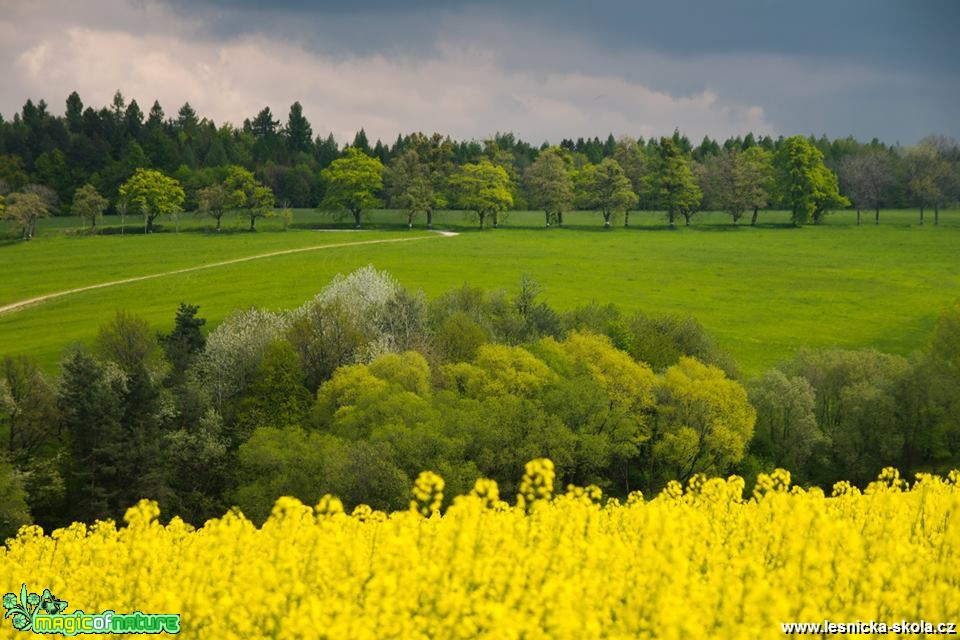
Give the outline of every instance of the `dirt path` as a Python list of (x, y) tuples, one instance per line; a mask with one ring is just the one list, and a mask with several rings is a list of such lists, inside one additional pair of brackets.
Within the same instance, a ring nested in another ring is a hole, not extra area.
[[(77, 293), (180, 274), (225, 266), (267, 258), (291, 254), (337, 248), (377, 244), (408, 242), (434, 238), (438, 236), (419, 236), (410, 238), (398, 238), (358, 241), (282, 250), (227, 260), (208, 264), (100, 283), (42, 295), (8, 304), (0, 307), (0, 316), (18, 311), (26, 307), (44, 303), (50, 300)], [(434, 232), (442, 237), (451, 237), (460, 235), (456, 232), (444, 231)]]

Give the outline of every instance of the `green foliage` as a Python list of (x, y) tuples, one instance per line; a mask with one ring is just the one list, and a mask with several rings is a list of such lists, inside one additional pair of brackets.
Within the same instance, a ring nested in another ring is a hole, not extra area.
[(524, 181), (527, 191), (530, 205), (542, 209), (545, 214), (545, 224), (548, 228), (553, 223), (563, 226), (563, 213), (572, 210), (574, 203), (574, 186), (572, 174), (572, 164), (568, 153), (557, 147), (549, 147), (541, 152), (524, 174)]
[(692, 217), (697, 211), (702, 199), (702, 193), (693, 176), (688, 156), (671, 139), (661, 138), (654, 160), (654, 164), (647, 178), (648, 197), (656, 206), (666, 211), (670, 227), (674, 226), (675, 216), (679, 214), (685, 218), (685, 223), (688, 227)]
[(450, 177), (450, 187), (455, 194), (455, 202), (459, 208), (472, 212), (483, 230), (487, 216), (492, 218), (492, 227), (497, 228), (501, 217), (513, 204), (514, 200), (510, 190), (511, 184), (509, 176), (505, 169), (486, 160), (482, 160), (478, 163), (464, 165)]
[(837, 176), (824, 165), (822, 153), (803, 136), (792, 136), (784, 141), (779, 148), (775, 157), (775, 165), (777, 172), (777, 190), (787, 209), (791, 210), (791, 218), (794, 225), (801, 226), (812, 219), (817, 225), (822, 221), (824, 215), (832, 208), (849, 206), (849, 201), (839, 194), (839, 184)]
[(180, 212), (185, 198), (185, 194), (179, 182), (165, 175), (160, 171), (149, 169), (138, 169), (119, 189), (119, 196), (123, 200), (128, 211), (141, 213), (145, 220), (145, 232), (150, 233), (153, 229), (153, 222), (159, 216), (174, 215)]
[(470, 360), (475, 356), (477, 351), (486, 341), (486, 334), (480, 325), (468, 315), (462, 311), (456, 311), (445, 317), (439, 326), (435, 338), (435, 345), (444, 359), (454, 362), (460, 362)]
[[(243, 167), (231, 166), (223, 183), (226, 190), (229, 194), (225, 204), (230, 208), (241, 210), (250, 219), (250, 231), (256, 231), (256, 219), (272, 216), (275, 202), (272, 190), (258, 182), (252, 173)], [(207, 193), (207, 198), (212, 194)]]
[(412, 226), (416, 214), (425, 213), (431, 220), (433, 211), (447, 205), (446, 199), (435, 187), (428, 165), (422, 162), (416, 150), (410, 149), (402, 154), (396, 156), (385, 173), (386, 190), (389, 195), (390, 205), (403, 211), (406, 216), (408, 228)]
[(3, 219), (7, 220), (20, 227), (22, 231), (22, 239), (29, 240), (35, 235), (38, 219), (49, 216), (51, 207), (47, 200), (37, 193), (31, 192), (18, 192), (9, 195), (5, 202), (2, 212)]
[(756, 151), (741, 152), (737, 147), (708, 157), (700, 168), (701, 174), (699, 182), (704, 194), (704, 200), (708, 208), (725, 211), (730, 214), (735, 224), (739, 223), (745, 212), (766, 207), (769, 199), (769, 155), (761, 147), (753, 147)]
[(123, 410), (121, 399), (121, 381), (93, 357), (81, 350), (76, 350), (63, 361), (58, 403), (62, 417), (62, 425), (70, 436), (71, 466), (68, 477), (69, 498), (73, 517), (88, 520), (112, 517), (124, 506), (120, 504), (120, 490), (124, 479), (120, 470), (122, 463), (122, 432), (121, 421)]
[(353, 216), (356, 228), (361, 227), (361, 216), (364, 211), (382, 205), (376, 194), (383, 188), (383, 164), (379, 159), (371, 157), (355, 146), (346, 150), (344, 157), (333, 161), (329, 167), (323, 170), (321, 174), (325, 187), (325, 195), (319, 206), (321, 210), (337, 213), (348, 213)]
[(904, 385), (913, 374), (909, 361), (903, 357), (886, 354), (873, 350), (851, 351), (832, 350), (819, 352), (800, 352), (789, 370), (809, 382), (815, 394), (817, 424), (830, 444), (825, 459), (812, 459), (809, 468), (810, 478), (824, 485), (846, 478), (861, 484), (868, 481), (884, 466), (899, 465), (909, 431), (901, 410)]
[(829, 446), (829, 441), (821, 431), (817, 423), (815, 411), (815, 390), (804, 377), (789, 377), (779, 370), (773, 369), (751, 382), (748, 388), (750, 401), (758, 413), (754, 436), (750, 449), (752, 453), (772, 467), (793, 470), (796, 481), (804, 481), (803, 473), (811, 456)]
[(638, 204), (638, 197), (634, 192), (630, 181), (617, 161), (611, 158), (607, 158), (597, 165), (587, 165), (577, 174), (576, 183), (578, 204), (583, 208), (599, 212), (602, 216), (605, 227), (610, 227), (615, 213), (622, 211), (626, 211)]
[(171, 500), (172, 507), (186, 522), (199, 523), (222, 514), (227, 507), (224, 497), (228, 479), (232, 477), (233, 458), (229, 454), (227, 440), (223, 432), (222, 418), (211, 408), (195, 424), (165, 434), (163, 446), (170, 473), (170, 487), (174, 496)]
[(26, 495), (15, 468), (0, 455), (0, 541), (14, 537), (21, 526), (32, 523), (30, 511), (26, 501)]
[(754, 430), (756, 412), (748, 402), (746, 390), (738, 383), (728, 379), (720, 369), (703, 364), (692, 358), (684, 357), (665, 372), (658, 386), (658, 404), (652, 445), (649, 450), (651, 468), (656, 470), (655, 478), (661, 483), (669, 479), (685, 480), (695, 473), (715, 474), (742, 460)]
[(171, 366), (171, 372), (176, 380), (182, 381), (183, 376), (196, 359), (203, 351), (206, 345), (206, 339), (201, 330), (207, 319), (196, 317), (200, 306), (180, 303), (175, 318), (174, 328), (171, 333), (161, 336), (160, 341), (167, 359)]
[(230, 192), (225, 184), (221, 183), (217, 183), (203, 188), (197, 193), (198, 203), (198, 211), (216, 219), (216, 231), (221, 231), (221, 221), (223, 216), (227, 211), (238, 203), (239, 198), (235, 198), (233, 193)]
[(73, 196), (72, 212), (81, 218), (84, 223), (89, 220), (91, 227), (91, 232), (96, 233), (96, 225), (101, 220), (103, 213), (109, 205), (109, 201), (105, 198), (92, 185), (88, 184), (77, 189)]
[(113, 320), (101, 326), (95, 341), (96, 351), (103, 359), (117, 364), (125, 372), (129, 373), (140, 368), (154, 368), (159, 366), (160, 350), (156, 334), (145, 319), (125, 311), (121, 310), (116, 312)]
[(258, 427), (265, 426), (283, 428), (302, 425), (313, 399), (311, 393), (304, 385), (304, 377), (297, 354), (288, 342), (278, 341), (270, 345), (265, 352), (254, 379), (239, 407), (234, 436), (236, 441), (243, 441)]

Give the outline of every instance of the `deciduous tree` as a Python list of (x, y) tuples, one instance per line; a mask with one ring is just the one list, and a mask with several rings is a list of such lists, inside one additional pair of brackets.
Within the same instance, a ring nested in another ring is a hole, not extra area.
[(821, 222), (826, 212), (832, 208), (849, 205), (849, 201), (839, 194), (839, 185), (836, 175), (824, 165), (822, 153), (803, 136), (792, 136), (781, 143), (775, 158), (776, 179), (778, 192), (789, 212), (794, 226), (801, 226), (812, 219), (815, 223)]
[(402, 210), (406, 216), (408, 228), (412, 228), (414, 217), (420, 213), (425, 213), (431, 222), (433, 211), (446, 205), (446, 198), (436, 190), (427, 165), (422, 162), (416, 149), (411, 148), (394, 158), (384, 175), (387, 193), (392, 207)]
[(355, 147), (349, 147), (344, 157), (334, 160), (321, 174), (326, 190), (319, 208), (337, 215), (348, 214), (352, 215), (356, 228), (361, 228), (361, 217), (364, 212), (383, 203), (376, 195), (383, 187), (383, 165), (379, 159), (370, 157)]
[(96, 228), (98, 221), (102, 218), (103, 212), (109, 205), (109, 201), (105, 198), (92, 185), (88, 184), (77, 189), (73, 196), (72, 212), (76, 215), (80, 217), (83, 222), (89, 221), (91, 225), (91, 232), (96, 234)]
[(617, 161), (612, 158), (605, 158), (598, 164), (587, 165), (578, 173), (576, 178), (577, 198), (580, 207), (599, 212), (603, 219), (605, 228), (609, 228), (616, 213), (627, 210), (638, 203), (638, 197), (634, 192), (630, 181)]
[(497, 227), (501, 217), (514, 202), (511, 194), (509, 176), (504, 168), (493, 164), (488, 160), (482, 160), (478, 163), (464, 165), (451, 177), (450, 186), (456, 196), (456, 204), (462, 209), (472, 212), (479, 221), (480, 229), (483, 229), (488, 216), (492, 218), (493, 228)]
[(542, 151), (523, 175), (531, 206), (542, 209), (545, 214), (545, 226), (549, 227), (554, 221), (561, 227), (563, 222), (563, 213), (572, 209), (574, 201), (574, 196), (571, 160), (568, 153), (558, 147), (551, 147)]
[(735, 146), (714, 155), (708, 155), (703, 162), (700, 182), (706, 206), (714, 210), (721, 210), (730, 214), (736, 226), (747, 211), (756, 211), (765, 206), (768, 198), (767, 185), (767, 177), (760, 163)]
[(181, 211), (185, 196), (183, 189), (178, 181), (156, 170), (140, 168), (136, 170), (133, 176), (122, 185), (119, 190), (120, 197), (125, 201), (128, 210), (138, 211), (144, 215), (145, 227), (145, 233), (152, 232), (154, 220), (159, 216), (168, 215), (176, 215)]
[(857, 209), (857, 225), (861, 220), (861, 208), (867, 207), (875, 209), (875, 225), (880, 223), (880, 207), (889, 200), (896, 183), (896, 167), (892, 156), (886, 151), (874, 150), (862, 154), (847, 156), (840, 163), (839, 176), (847, 197)]
[(8, 220), (21, 227), (23, 240), (29, 240), (35, 235), (37, 222), (40, 218), (48, 217), (50, 208), (46, 200), (36, 193), (19, 192), (11, 194), (6, 200), (3, 212), (4, 219)]
[(662, 137), (656, 151), (655, 163), (647, 179), (648, 190), (653, 203), (666, 211), (669, 224), (674, 227), (676, 215), (682, 215), (688, 227), (702, 200), (702, 193), (694, 178), (688, 158), (672, 139)]

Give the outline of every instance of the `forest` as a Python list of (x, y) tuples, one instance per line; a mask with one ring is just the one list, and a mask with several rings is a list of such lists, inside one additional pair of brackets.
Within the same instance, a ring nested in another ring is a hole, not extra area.
[(27, 356), (6, 356), (0, 371), (0, 432), (5, 450), (0, 469), (0, 533), (8, 535), (30, 520), (47, 527), (119, 516), (144, 495), (158, 500), (165, 514), (198, 524), (236, 506), (257, 523), (267, 518), (278, 495), (311, 501), (324, 494), (336, 495), (350, 508), (363, 503), (377, 509), (403, 509), (416, 474), (430, 468), (444, 477), (449, 496), (468, 492), (478, 478), (493, 478), (507, 497), (516, 493), (525, 462), (543, 456), (554, 461), (559, 486), (595, 484), (611, 497), (657, 493), (671, 481), (685, 482), (697, 475), (741, 474), (751, 488), (757, 475), (779, 467), (792, 469), (795, 484), (828, 488), (842, 479), (864, 487), (883, 467), (898, 466), (906, 476), (919, 471), (944, 472), (960, 463), (960, 304), (942, 312), (927, 349), (905, 357), (868, 350), (801, 351), (790, 361), (746, 382), (734, 361), (692, 317), (623, 313), (615, 305), (591, 304), (561, 314), (540, 299), (538, 283), (525, 277), (513, 293), (463, 285), (433, 299), (401, 287), (390, 274), (368, 267), (335, 279), (302, 306), (281, 313), (255, 308), (235, 312), (206, 336), (200, 308), (181, 304), (171, 332), (158, 334), (146, 321), (122, 310), (101, 326), (93, 343), (75, 348), (62, 359), (59, 379), (50, 378)]
[(258, 218), (276, 214), (276, 209), (319, 207), (338, 217), (352, 217), (359, 227), (366, 212), (381, 206), (402, 211), (409, 225), (422, 216), (430, 227), (434, 210), (462, 209), (481, 223), (497, 226), (511, 209), (543, 210), (545, 225), (563, 225), (563, 214), (575, 210), (596, 211), (605, 227), (617, 222), (629, 225), (630, 211), (662, 211), (671, 225), (682, 218), (687, 226), (702, 210), (726, 211), (735, 224), (747, 219), (755, 226), (761, 209), (780, 208), (790, 211), (793, 224), (820, 223), (830, 211), (849, 207), (870, 212), (879, 225), (881, 208), (918, 207), (921, 224), (928, 209), (938, 224), (940, 209), (960, 199), (960, 145), (949, 137), (933, 135), (910, 147), (847, 138), (740, 136), (720, 142), (706, 137), (696, 146), (678, 130), (664, 138), (578, 138), (534, 145), (502, 132), (483, 140), (454, 140), (439, 133), (398, 135), (396, 141), (371, 143), (361, 128), (351, 141), (338, 142), (332, 135), (316, 136), (299, 103), (293, 103), (283, 124), (267, 106), (239, 127), (202, 118), (187, 102), (170, 118), (156, 101), (147, 113), (117, 92), (111, 105), (97, 109), (85, 105), (76, 91), (67, 98), (64, 116), (53, 114), (45, 101), (29, 101), (9, 120), (0, 116), (0, 197), (7, 199), (2, 214), (25, 239), (35, 232), (37, 219), (49, 215), (77, 215), (95, 225), (101, 213), (144, 215), (146, 231), (152, 230), (154, 219), (185, 211), (205, 211), (219, 223), (228, 212), (248, 217), (252, 231)]

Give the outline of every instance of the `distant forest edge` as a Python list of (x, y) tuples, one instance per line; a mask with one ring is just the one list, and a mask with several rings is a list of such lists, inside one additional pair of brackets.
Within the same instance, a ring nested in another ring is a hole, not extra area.
[(760, 211), (769, 208), (787, 209), (794, 224), (819, 223), (829, 211), (849, 207), (872, 212), (872, 221), (879, 222), (881, 208), (914, 207), (933, 213), (933, 223), (939, 222), (940, 209), (960, 200), (960, 143), (935, 134), (908, 148), (873, 140), (865, 144), (852, 138), (740, 136), (721, 142), (706, 137), (696, 146), (678, 130), (664, 138), (563, 139), (557, 146), (534, 146), (508, 133), (498, 133), (485, 140), (455, 140), (438, 133), (399, 135), (393, 143), (370, 142), (362, 128), (350, 143), (342, 146), (332, 135), (316, 137), (298, 102), (292, 105), (284, 125), (267, 106), (239, 128), (200, 117), (187, 102), (170, 119), (157, 101), (146, 115), (135, 100), (127, 102), (118, 90), (111, 105), (98, 110), (85, 106), (76, 91), (67, 98), (64, 116), (52, 115), (46, 103), (29, 100), (12, 120), (0, 119), (0, 213), (27, 239), (34, 235), (37, 219), (49, 215), (77, 215), (95, 225), (103, 212), (143, 216), (147, 231), (155, 218), (186, 210), (208, 212), (218, 223), (226, 212), (242, 212), (254, 230), (258, 218), (276, 214), (274, 209), (317, 207), (360, 224), (369, 210), (385, 206), (406, 212), (408, 225), (423, 217), (429, 227), (435, 209), (463, 209), (481, 225), (498, 226), (509, 209), (543, 210), (545, 225), (563, 224), (563, 214), (574, 209), (596, 211), (603, 225), (628, 224), (631, 210), (663, 211), (671, 225), (682, 219), (688, 225), (701, 210), (726, 211), (737, 224), (743, 219), (755, 224)]

